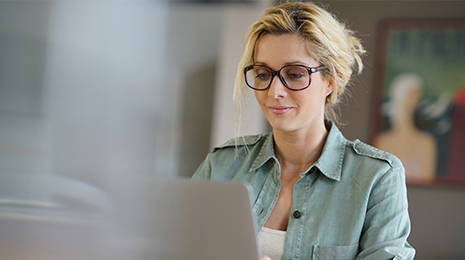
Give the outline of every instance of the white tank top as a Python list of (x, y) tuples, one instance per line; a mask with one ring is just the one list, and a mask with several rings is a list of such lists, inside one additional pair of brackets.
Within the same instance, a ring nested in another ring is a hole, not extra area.
[(263, 226), (259, 233), (257, 238), (261, 256), (267, 256), (274, 260), (281, 260), (283, 255), (285, 236), (287, 231), (276, 230), (268, 228)]

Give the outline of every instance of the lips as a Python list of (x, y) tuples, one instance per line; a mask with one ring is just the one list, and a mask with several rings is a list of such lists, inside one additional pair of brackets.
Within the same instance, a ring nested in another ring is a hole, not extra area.
[(290, 106), (269, 106), (268, 108), (274, 113), (280, 115), (284, 114), (288, 112), (292, 109), (294, 108)]

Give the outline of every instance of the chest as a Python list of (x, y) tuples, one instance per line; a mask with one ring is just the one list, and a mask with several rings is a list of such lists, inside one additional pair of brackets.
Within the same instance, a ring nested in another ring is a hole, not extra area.
[(285, 231), (287, 228), (291, 211), (295, 184), (301, 177), (284, 178), (281, 174), (280, 182), (280, 186), (279, 192), (277, 196), (276, 202), (274, 203), (273, 208), (270, 215), (266, 221), (264, 225), (268, 228)]
[(314, 253), (313, 246), (332, 245), (350, 245), (359, 239), (363, 226), (364, 213), (366, 205), (360, 204), (362, 200), (347, 190), (342, 190), (322, 176), (316, 175), (306, 176), (289, 185), (280, 185), (278, 178), (279, 174), (269, 174), (262, 183), (254, 186), (255, 194), (253, 209), (258, 230), (264, 226), (279, 229), (269, 224), (281, 226), (286, 225), (285, 254), (294, 254), (294, 260), (296, 251), (303, 257), (296, 259), (314, 259), (310, 256)]

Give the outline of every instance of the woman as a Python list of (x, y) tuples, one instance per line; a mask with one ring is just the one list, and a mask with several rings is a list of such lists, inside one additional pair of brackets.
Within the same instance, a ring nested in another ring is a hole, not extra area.
[(309, 3), (290, 2), (281, 4), (269, 9), (251, 28), (243, 56), (238, 69), (235, 86), (235, 100), (239, 108), (247, 86), (253, 90), (264, 115), (272, 128), (272, 133), (236, 138), (213, 150), (194, 174), (194, 178), (239, 181), (247, 183), (252, 188), (253, 210), (260, 230), (258, 238), (263, 254), (275, 259), (412, 259), (415, 253), (406, 240), (410, 231), (404, 172), (401, 162), (394, 156), (376, 149), (359, 141), (346, 140), (335, 125), (334, 108), (344, 91), (354, 69), (362, 70), (361, 55), (365, 52), (358, 39), (329, 13), (316, 5)]

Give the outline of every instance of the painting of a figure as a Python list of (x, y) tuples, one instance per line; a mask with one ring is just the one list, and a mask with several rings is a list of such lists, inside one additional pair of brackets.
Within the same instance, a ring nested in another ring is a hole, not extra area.
[(377, 64), (378, 74), (376, 78), (380, 89), (378, 96), (379, 109), (374, 112), (376, 125), (372, 140), (372, 145), (399, 156), (405, 168), (407, 183), (417, 185), (442, 185), (446, 184), (465, 185), (465, 20), (444, 20), (437, 22), (429, 20), (412, 21), (408, 20), (392, 20), (384, 23), (381, 28), (379, 56)]

